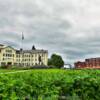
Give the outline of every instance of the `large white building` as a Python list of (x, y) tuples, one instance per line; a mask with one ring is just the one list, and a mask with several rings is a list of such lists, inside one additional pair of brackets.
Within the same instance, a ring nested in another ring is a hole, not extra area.
[(38, 50), (33, 47), (32, 48), (31, 50), (21, 50), (23, 49), (17, 50), (15, 49), (10, 46), (7, 46), (0, 44), (0, 66), (6, 66), (4, 65), (15, 66), (25, 66), (23, 67), (32, 66), (39, 65), (43, 65), (47, 66), (48, 62), (48, 51), (46, 50)]

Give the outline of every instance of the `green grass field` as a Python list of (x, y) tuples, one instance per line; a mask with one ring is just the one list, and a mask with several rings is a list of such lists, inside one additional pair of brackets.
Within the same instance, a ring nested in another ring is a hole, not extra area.
[(100, 100), (100, 93), (99, 95), (100, 89), (100, 70), (66, 70), (60, 69), (43, 69), (39, 70), (33, 69), (35, 70), (0, 70), (0, 73), (2, 73), (0, 76), (0, 100), (26, 100), (24, 99), (31, 100)]
[(20, 70), (12, 69), (14, 70), (10, 69), (0, 69), (0, 73), (5, 73), (12, 72), (23, 71), (25, 70)]

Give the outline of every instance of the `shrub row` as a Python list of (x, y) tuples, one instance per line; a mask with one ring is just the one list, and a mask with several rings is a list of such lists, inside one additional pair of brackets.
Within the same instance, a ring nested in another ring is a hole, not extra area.
[(99, 95), (100, 89), (100, 81), (99, 74), (100, 76), (100, 71), (94, 70), (73, 70), (54, 70), (56, 69), (52, 70), (48, 69), (50, 70), (34, 70), (22, 73), (6, 74), (0, 75), (0, 100), (99, 100), (100, 98), (100, 93)]

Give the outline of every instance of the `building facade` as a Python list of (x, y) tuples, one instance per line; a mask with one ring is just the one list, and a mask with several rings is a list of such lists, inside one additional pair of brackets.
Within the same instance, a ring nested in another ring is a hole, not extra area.
[(100, 58), (92, 58), (88, 59), (84, 59), (86, 60), (83, 62), (77, 61), (79, 62), (74, 63), (75, 68), (98, 68), (96, 69), (100, 68)]
[(23, 49), (17, 50), (15, 49), (10, 46), (0, 45), (0, 66), (8, 65), (11, 66), (9, 65), (14, 66), (25, 66), (23, 67), (32, 66), (39, 65), (43, 65), (47, 66), (48, 62), (48, 51), (46, 50), (38, 50), (34, 48), (31, 49), (33, 50), (21, 50)]

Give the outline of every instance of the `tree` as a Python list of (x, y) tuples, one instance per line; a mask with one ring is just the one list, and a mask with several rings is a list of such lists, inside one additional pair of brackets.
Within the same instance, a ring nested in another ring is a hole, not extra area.
[(64, 62), (61, 56), (56, 54), (52, 54), (51, 58), (48, 60), (48, 64), (49, 66), (53, 66), (57, 68), (60, 68), (64, 66)]

